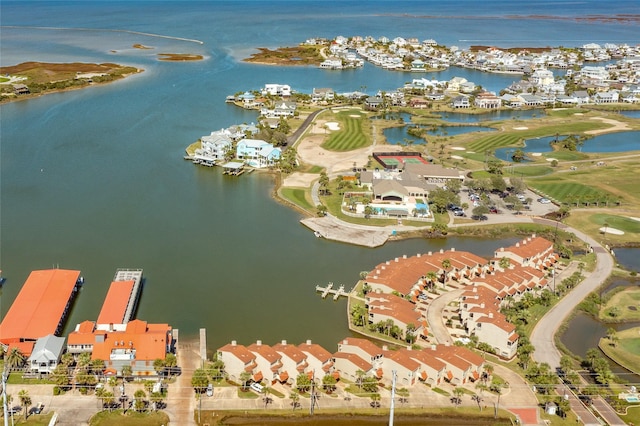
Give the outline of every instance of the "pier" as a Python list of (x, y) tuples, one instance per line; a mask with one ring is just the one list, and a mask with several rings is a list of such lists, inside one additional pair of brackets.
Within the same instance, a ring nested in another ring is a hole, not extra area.
[(334, 301), (338, 300), (338, 298), (342, 296), (346, 297), (350, 294), (351, 290), (346, 292), (344, 285), (340, 285), (338, 289), (333, 289), (334, 285), (331, 281), (327, 286), (323, 287), (318, 285), (316, 287), (316, 292), (321, 292), (321, 296), (324, 300), (328, 295), (332, 295)]

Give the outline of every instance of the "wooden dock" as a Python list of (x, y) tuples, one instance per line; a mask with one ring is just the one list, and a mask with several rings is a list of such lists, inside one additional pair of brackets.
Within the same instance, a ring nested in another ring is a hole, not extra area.
[(333, 289), (334, 285), (331, 281), (327, 286), (323, 287), (318, 285), (316, 287), (316, 292), (321, 292), (321, 296), (324, 300), (328, 295), (332, 295), (334, 301), (338, 300), (340, 296), (348, 297), (351, 291), (346, 291), (344, 285), (340, 285), (338, 289)]

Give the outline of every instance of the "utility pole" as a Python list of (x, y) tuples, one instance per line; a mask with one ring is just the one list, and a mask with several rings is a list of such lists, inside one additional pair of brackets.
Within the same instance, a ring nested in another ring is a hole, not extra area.
[(4, 366), (2, 374), (2, 391), (1, 393), (3, 401), (4, 426), (8, 426), (8, 405), (6, 388), (8, 376), (8, 371), (7, 354), (6, 352), (7, 348), (5, 348), (4, 353)]
[(314, 412), (315, 406), (317, 403), (317, 399), (320, 397), (316, 394), (315, 385), (315, 371), (314, 369), (311, 381), (311, 388), (310, 409), (310, 415), (314, 415)]
[(392, 381), (391, 398), (390, 409), (389, 422), (389, 426), (393, 426), (394, 422), (394, 416), (395, 400), (396, 378), (396, 370), (392, 370)]

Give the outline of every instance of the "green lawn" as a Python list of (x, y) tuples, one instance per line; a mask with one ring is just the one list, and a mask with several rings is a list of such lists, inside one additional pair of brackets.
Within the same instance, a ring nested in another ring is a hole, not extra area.
[(122, 410), (115, 410), (111, 412), (101, 411), (92, 417), (89, 424), (92, 426), (154, 426), (167, 425), (169, 422), (169, 418), (164, 412), (140, 413), (129, 410), (123, 415)]
[(514, 166), (512, 169), (508, 167), (504, 168), (505, 172), (513, 170), (513, 175), (516, 176), (530, 177), (539, 176), (543, 176), (549, 174), (553, 172), (553, 168), (546, 166)]
[[(606, 304), (600, 309), (599, 318), (605, 321), (619, 321), (623, 322), (632, 321), (640, 321), (640, 288), (636, 287), (628, 287), (617, 292), (607, 300)], [(613, 311), (614, 306), (618, 314), (614, 317), (610, 315)]]
[(306, 196), (307, 192), (305, 189), (299, 188), (295, 188), (285, 187), (281, 189), (281, 196), (285, 199), (298, 206), (306, 210), (310, 211), (315, 209), (315, 206), (312, 206), (311, 202), (308, 201)]
[(597, 201), (602, 202), (608, 198), (612, 199), (616, 196), (607, 192), (576, 182), (563, 181), (555, 177), (532, 179), (527, 182), (531, 187), (546, 195), (546, 196), (563, 203), (584, 203), (586, 202), (593, 203)]
[(553, 125), (522, 131), (510, 133), (502, 133), (494, 134), (479, 138), (475, 141), (469, 144), (469, 150), (477, 152), (481, 152), (492, 151), (498, 148), (509, 146), (521, 146), (520, 141), (524, 139), (546, 136), (552, 136), (556, 134), (578, 134), (588, 130), (593, 130), (603, 127), (601, 123), (581, 122), (575, 123), (568, 123), (557, 125)]
[(590, 220), (594, 223), (600, 226), (604, 226), (605, 222), (610, 227), (626, 232), (631, 233), (640, 233), (640, 222), (623, 216), (612, 215), (601, 213), (603, 214), (595, 214), (590, 216)]
[(616, 335), (619, 340), (614, 347), (608, 338), (604, 337), (600, 339), (598, 346), (605, 354), (619, 364), (636, 373), (640, 373), (640, 327), (633, 328), (617, 332)]
[(322, 144), (322, 147), (328, 150), (343, 152), (361, 148), (369, 145), (370, 141), (365, 132), (365, 128), (364, 124), (368, 122), (367, 118), (360, 113), (360, 110), (348, 110), (337, 113), (335, 116), (340, 126), (340, 130), (332, 133), (326, 142)]

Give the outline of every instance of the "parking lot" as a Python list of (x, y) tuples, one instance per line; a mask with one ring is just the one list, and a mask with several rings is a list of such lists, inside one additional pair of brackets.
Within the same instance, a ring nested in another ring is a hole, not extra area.
[[(523, 208), (518, 212), (510, 204), (505, 201), (505, 197), (501, 197), (500, 194), (492, 193), (487, 193), (489, 201), (485, 204), (489, 209), (489, 213), (482, 218), (477, 218), (473, 217), (473, 209), (483, 203), (479, 195), (471, 194), (466, 189), (460, 192), (461, 206), (449, 206), (450, 215), (452, 220), (456, 218), (476, 219), (482, 221), (498, 222), (503, 221), (508, 222), (510, 217), (519, 215), (538, 216), (543, 216), (558, 209), (557, 206), (545, 199), (543, 199), (532, 191), (527, 190), (516, 196), (523, 205)], [(467, 205), (465, 209), (462, 209), (465, 203)], [(456, 210), (452, 207), (460, 207)]]

